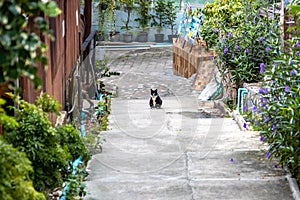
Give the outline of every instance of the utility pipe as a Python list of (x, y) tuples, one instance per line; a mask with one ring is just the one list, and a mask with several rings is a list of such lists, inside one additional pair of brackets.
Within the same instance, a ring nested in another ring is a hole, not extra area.
[(244, 98), (245, 94), (248, 94), (248, 90), (246, 88), (246, 91), (242, 91), (241, 94), (241, 109), (243, 115), (244, 112)]
[(237, 104), (237, 108), (236, 109), (238, 113), (239, 111), (240, 106), (241, 94), (239, 94), (243, 91), (249, 91), (245, 88), (239, 88), (238, 91), (238, 97)]

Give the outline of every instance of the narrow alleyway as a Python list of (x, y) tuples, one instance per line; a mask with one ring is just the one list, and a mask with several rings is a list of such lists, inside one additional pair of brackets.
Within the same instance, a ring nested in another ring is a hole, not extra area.
[[(192, 80), (187, 79), (173, 75), (172, 68), (172, 47), (165, 47), (147, 50), (138, 50), (127, 53), (109, 63), (112, 71), (119, 71), (122, 75), (104, 79), (105, 84), (118, 86), (118, 97), (112, 99), (112, 110), (109, 121), (109, 130), (101, 133), (103, 153), (94, 155), (88, 167), (89, 173), (87, 184), (87, 200), (190, 200), (194, 199), (209, 200), (223, 199), (238, 200), (262, 200), (293, 199), (289, 186), (282, 169), (274, 167), (277, 163), (266, 159), (262, 150), (263, 146), (256, 132), (242, 132), (231, 118), (207, 118), (198, 111), (200, 107), (197, 98), (197, 93), (191, 89)], [(150, 90), (151, 86), (157, 88), (163, 102), (162, 109), (149, 109)], [(111, 57), (116, 57), (116, 51), (107, 51), (106, 54)]]

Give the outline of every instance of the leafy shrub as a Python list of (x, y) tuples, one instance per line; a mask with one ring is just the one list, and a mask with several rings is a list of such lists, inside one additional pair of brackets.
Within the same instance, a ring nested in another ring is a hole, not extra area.
[(13, 117), (7, 115), (6, 111), (5, 110), (2, 106), (5, 104), (5, 100), (1, 98), (0, 99), (0, 128), (1, 130), (1, 125), (3, 125), (10, 128), (18, 127), (18, 123), (15, 121)]
[(34, 172), (31, 176), (36, 190), (45, 192), (50, 189), (59, 186), (63, 183), (62, 176), (60, 172), (63, 168), (67, 166), (67, 162), (70, 157), (70, 155), (67, 150), (63, 149), (58, 138), (56, 130), (52, 126), (45, 113), (38, 107), (23, 100), (15, 99), (19, 105), (19, 109), (15, 109), (15, 119), (19, 124), (19, 128), (11, 129), (5, 129), (4, 134), (5, 139), (16, 148), (25, 153), (31, 162), (34, 170)]
[(60, 106), (57, 101), (56, 99), (52, 98), (49, 94), (45, 93), (42, 93), (42, 95), (36, 99), (35, 103), (37, 107), (41, 108), (43, 111), (47, 113), (52, 112), (57, 113), (55, 114), (59, 115)]
[(216, 0), (211, 3), (207, 3), (204, 8), (204, 19), (203, 24), (200, 28), (199, 34), (202, 39), (206, 42), (207, 46), (207, 48), (214, 48), (217, 44), (219, 42), (219, 38), (222, 37), (222, 30), (224, 30), (228, 32), (230, 28), (234, 27), (238, 27), (239, 21), (234, 19), (234, 13), (235, 13), (242, 9), (242, 5), (240, 1), (222, 0)]
[(272, 156), (279, 157), (281, 163), (286, 164), (290, 167), (292, 173), (300, 180), (300, 100), (300, 59), (299, 55), (300, 45), (300, 40), (297, 41), (293, 40), (288, 51), (282, 52), (274, 62), (270, 70), (266, 70), (265, 75), (270, 79), (260, 90), (261, 96), (262, 94), (260, 105), (262, 109), (260, 120), (258, 121), (263, 129), (261, 132), (264, 141), (269, 143), (269, 149), (268, 153)]
[(27, 158), (25, 153), (19, 151), (15, 148), (8, 144), (6, 144), (0, 137), (0, 199), (13, 200), (19, 199), (28, 200), (44, 200), (45, 196), (41, 193), (38, 193), (34, 188), (30, 179), (29, 174), (33, 172), (30, 161)]
[(58, 141), (59, 140), (61, 145), (67, 148), (71, 155), (71, 161), (73, 161), (79, 157), (81, 156), (83, 161), (87, 161), (90, 159), (90, 155), (89, 152), (85, 146), (81, 137), (80, 136), (80, 132), (72, 125), (69, 124), (67, 125), (58, 126), (56, 129), (58, 137)]
[[(256, 120), (252, 122), (260, 126), (261, 140), (269, 144), (268, 152), (266, 153), (266, 157), (279, 157), (280, 163), (288, 166), (291, 172), (299, 181), (300, 179), (300, 96), (300, 58), (299, 54), (300, 50), (300, 39), (296, 36), (290, 40), (286, 41), (286, 45), (274, 59), (273, 63), (269, 64), (265, 69), (261, 69), (261, 73), (265, 74), (266, 81), (259, 91), (261, 96), (259, 105), (256, 105), (252, 110), (254, 111)], [(299, 6), (292, 9), (300, 13), (300, 8)], [(299, 25), (294, 31), (299, 33)]]
[(262, 64), (266, 65), (271, 62), (273, 56), (278, 53), (279, 43), (279, 29), (277, 23), (278, 22), (275, 16), (268, 16), (263, 10), (267, 9), (269, 5), (267, 5), (259, 1), (255, 1), (252, 3), (243, 3), (243, 9), (233, 14), (231, 19), (233, 24), (240, 23), (234, 27), (225, 27), (221, 30), (218, 30), (221, 32), (222, 38), (217, 44), (216, 49), (218, 56), (218, 67), (223, 74), (229, 73), (231, 77), (231, 81), (235, 82), (237, 88), (241, 87), (244, 82), (257, 82), (262, 81), (263, 77), (259, 72), (260, 72)]
[[(79, 175), (76, 174), (75, 179), (74, 178), (73, 170), (71, 164), (80, 156), (85, 163), (90, 159), (90, 155), (81, 138), (78, 130), (71, 125), (62, 125), (54, 128), (49, 120), (48, 121), (47, 114), (42, 109), (48, 112), (58, 112), (58, 102), (47, 94), (43, 94), (36, 102), (38, 106), (29, 103), (14, 97), (20, 108), (15, 109), (16, 116), (16, 120), (19, 124), (18, 128), (5, 127), (4, 138), (21, 151), (25, 152), (32, 163), (34, 171), (31, 175), (35, 188), (39, 191), (46, 193), (53, 188), (62, 186), (63, 181), (69, 180), (72, 176), (72, 184), (75, 185), (74, 181), (78, 179)], [(78, 181), (81, 189), (79, 190), (82, 194), (82, 183)]]

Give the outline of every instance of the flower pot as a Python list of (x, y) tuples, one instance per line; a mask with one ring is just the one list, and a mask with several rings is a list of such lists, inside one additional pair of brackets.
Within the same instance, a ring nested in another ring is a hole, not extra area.
[(148, 38), (148, 33), (146, 32), (140, 32), (137, 36), (137, 41), (140, 42), (147, 42)]
[(129, 43), (133, 41), (133, 34), (129, 33), (124, 33), (123, 36), (123, 41)]
[(155, 42), (156, 42), (160, 43), (164, 41), (164, 34), (155, 34)]
[(120, 32), (110, 32), (110, 41), (115, 42), (119, 41), (120, 39)]
[(173, 38), (177, 38), (177, 35), (173, 34), (174, 35), (170, 34), (172, 35), (168, 35), (168, 41), (171, 43), (173, 43)]
[(105, 41), (105, 36), (103, 35), (97, 34), (96, 36), (96, 40), (99, 41)]

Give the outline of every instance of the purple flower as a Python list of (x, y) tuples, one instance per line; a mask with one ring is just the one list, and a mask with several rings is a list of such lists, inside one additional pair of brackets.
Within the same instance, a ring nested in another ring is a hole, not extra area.
[(290, 72), (290, 76), (292, 76), (298, 72), (294, 69), (293, 68)]
[(232, 33), (230, 31), (228, 34), (229, 39), (230, 38), (232, 37)]
[(300, 47), (300, 41), (297, 41), (296, 46), (299, 47)]
[(232, 54), (231, 56), (232, 60), (234, 58), (234, 54)]
[(270, 83), (270, 85), (273, 85), (274, 84), (274, 80), (271, 80)]
[(223, 36), (222, 41), (225, 42), (226, 40), (225, 36), (224, 38)]
[(266, 158), (269, 158), (270, 157), (270, 153), (268, 152), (265, 154)]
[(233, 163), (234, 161), (233, 157), (232, 159), (231, 157), (230, 162)]
[(260, 66), (260, 74), (264, 73), (264, 67), (265, 67), (264, 63), (261, 63)]
[(298, 56), (299, 55), (299, 51), (296, 51), (295, 54), (295, 56)]
[(264, 123), (268, 122), (270, 118), (267, 116), (265, 116), (264, 119)]
[(226, 54), (228, 52), (228, 48), (225, 48), (224, 50), (224, 54)]
[(258, 109), (257, 113), (258, 112), (259, 115), (262, 111), (261, 110), (261, 109)]
[(213, 60), (213, 56), (210, 56), (210, 60)]
[[(268, 94), (268, 92), (269, 92), (267, 87), (265, 87), (264, 90), (264, 94)], [(266, 102), (267, 101), (264, 97), (263, 101)]]
[(246, 128), (247, 126), (247, 124), (245, 122), (243, 125), (243, 128)]
[(247, 110), (247, 106), (245, 104), (243, 107), (243, 111), (246, 111)]
[(260, 37), (260, 42), (264, 41), (265, 38), (264, 37)]
[(240, 47), (237, 45), (236, 44), (234, 48), (237, 49)]
[(291, 87), (287, 86), (285, 88), (285, 92), (289, 92), (290, 88)]
[[(269, 92), (267, 87), (261, 87), (259, 90), (259, 91), (260, 94), (265, 93), (263, 94), (268, 94), (268, 92)], [(262, 102), (266, 101), (266, 99), (262, 97), (260, 99), (261, 103)]]
[(260, 123), (261, 122), (257, 121), (256, 120), (255, 125), (259, 125)]
[(258, 108), (254, 105), (253, 107), (252, 107), (253, 112), (254, 111)]
[(214, 33), (218, 33), (218, 29), (216, 27), (213, 31)]
[(289, 63), (289, 65), (292, 65), (293, 63), (292, 59)]
[(237, 14), (235, 11), (234, 13), (235, 17)]
[(274, 164), (274, 168), (278, 168), (278, 165), (276, 164)]
[(270, 52), (270, 48), (268, 46), (265, 50), (268, 52), (269, 50)]
[(247, 50), (246, 48), (244, 52), (247, 53), (249, 52), (248, 47)]
[(273, 125), (271, 130), (274, 132), (276, 129), (276, 124)]
[(260, 137), (260, 141), (263, 141), (264, 140), (264, 136), (262, 134)]

